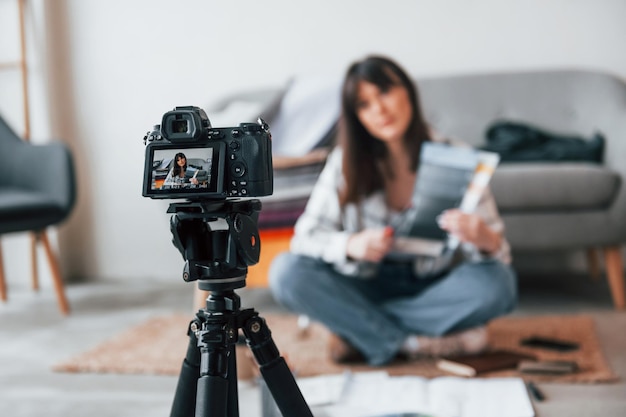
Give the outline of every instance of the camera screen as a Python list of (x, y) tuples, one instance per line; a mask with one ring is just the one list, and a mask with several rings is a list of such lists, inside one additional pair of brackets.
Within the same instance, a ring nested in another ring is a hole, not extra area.
[(148, 181), (144, 187), (150, 196), (166, 198), (189, 197), (196, 195), (206, 195), (221, 194), (223, 187), (219, 177), (223, 156), (223, 144), (217, 143), (207, 147), (183, 147), (152, 148), (147, 169), (152, 169)]

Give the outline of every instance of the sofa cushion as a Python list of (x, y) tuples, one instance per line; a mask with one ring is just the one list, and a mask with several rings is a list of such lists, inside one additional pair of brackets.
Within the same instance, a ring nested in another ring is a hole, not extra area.
[(569, 211), (584, 210), (605, 209), (611, 205), (615, 198), (621, 185), (621, 178), (618, 173), (600, 165), (588, 163), (505, 163), (498, 167), (492, 179), (491, 188), (501, 213), (534, 212), (546, 212), (567, 210)]

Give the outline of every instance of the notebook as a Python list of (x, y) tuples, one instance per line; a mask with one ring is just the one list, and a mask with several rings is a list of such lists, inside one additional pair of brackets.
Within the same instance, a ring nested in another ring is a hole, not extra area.
[(436, 366), (442, 370), (460, 376), (473, 377), (482, 373), (492, 371), (507, 369), (516, 369), (519, 363), (525, 360), (534, 360), (535, 356), (504, 350), (495, 350), (479, 354), (473, 355), (468, 355), (451, 358), (441, 358), (436, 362)]

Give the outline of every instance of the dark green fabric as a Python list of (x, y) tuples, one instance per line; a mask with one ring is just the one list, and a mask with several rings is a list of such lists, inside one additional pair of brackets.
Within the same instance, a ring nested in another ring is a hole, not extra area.
[(531, 161), (551, 161), (555, 162), (566, 161), (585, 161), (601, 163), (603, 159), (603, 155), (605, 139), (599, 132), (589, 139), (552, 132), (530, 124), (510, 121), (497, 121), (487, 128), (486, 135), (487, 144), (480, 149), (499, 153), (502, 162)]

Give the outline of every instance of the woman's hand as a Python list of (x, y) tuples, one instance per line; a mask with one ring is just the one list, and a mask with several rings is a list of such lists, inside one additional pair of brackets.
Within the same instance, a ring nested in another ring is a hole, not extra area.
[(393, 243), (393, 229), (388, 227), (379, 229), (367, 229), (349, 236), (347, 247), (347, 253), (348, 257), (354, 260), (374, 262), (380, 262), (391, 248)]
[(468, 242), (475, 245), (478, 249), (489, 254), (495, 253), (500, 248), (501, 242), (501, 235), (491, 229), (479, 215), (473, 214), (465, 213), (458, 209), (451, 209), (443, 212), (438, 219), (439, 226), (446, 231), (456, 237), (462, 242)]

